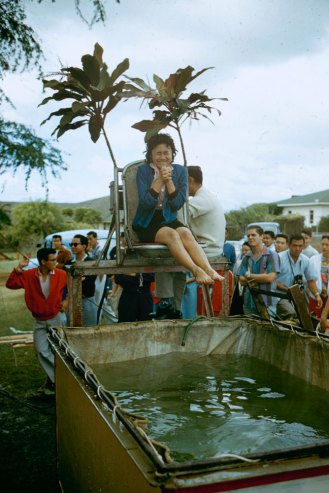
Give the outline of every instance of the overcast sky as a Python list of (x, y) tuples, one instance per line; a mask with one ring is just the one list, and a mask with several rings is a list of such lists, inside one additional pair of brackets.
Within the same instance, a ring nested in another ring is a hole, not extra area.
[[(191, 65), (197, 70), (207, 67), (215, 67), (194, 81), (191, 91), (206, 90), (209, 97), (227, 97), (229, 101), (215, 103), (222, 113), (221, 117), (213, 116), (214, 126), (205, 120), (183, 125), (183, 135), (189, 164), (200, 164), (204, 170), (204, 185), (218, 195), (226, 211), (247, 206), (256, 202), (270, 202), (287, 198), (294, 194), (306, 194), (329, 188), (329, 1), (323, 0), (123, 0), (118, 4), (113, 0), (106, 1), (108, 15), (106, 25), (96, 25), (91, 30), (75, 14), (72, 0), (57, 0), (55, 4), (48, 0), (41, 3), (27, 2), (29, 20), (39, 36), (44, 50), (46, 71), (58, 71), (61, 62), (64, 66), (80, 66), (81, 55), (92, 52), (96, 41), (104, 47), (104, 60), (108, 63), (110, 71), (127, 56), (130, 60), (129, 75), (151, 80), (154, 73), (164, 78), (179, 68)], [(55, 143), (63, 152), (69, 171), (61, 173), (61, 179), (49, 179), (49, 200), (59, 202), (76, 202), (108, 195), (108, 183), (113, 179), (112, 165), (102, 138), (95, 144), (90, 140), (87, 127), (66, 134)], [(17, 108), (4, 107), (4, 117), (30, 126), (47, 139), (57, 124), (55, 118), (40, 128), (40, 123), (54, 109), (49, 105), (37, 107), (45, 96), (34, 72), (7, 76), (3, 87)], [(119, 167), (144, 156), (144, 134), (131, 128), (132, 124), (151, 115), (148, 109), (140, 109), (138, 102), (128, 101), (112, 112), (107, 120), (107, 129)], [(33, 175), (26, 193), (23, 174), (5, 174), (1, 178), (4, 185), (0, 200), (21, 201), (45, 198), (38, 174)], [(179, 151), (175, 162), (183, 162)]]

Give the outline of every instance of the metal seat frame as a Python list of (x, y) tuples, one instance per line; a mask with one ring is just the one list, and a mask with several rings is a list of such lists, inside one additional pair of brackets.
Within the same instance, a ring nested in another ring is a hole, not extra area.
[[(110, 210), (112, 217), (108, 238), (98, 259), (94, 262), (77, 262), (71, 267), (68, 278), (68, 284), (70, 303), (69, 310), (71, 326), (78, 326), (82, 324), (82, 304), (81, 283), (82, 277), (86, 275), (140, 272), (171, 272), (188, 271), (183, 266), (179, 265), (171, 255), (166, 245), (154, 243), (150, 244), (140, 244), (132, 228), (132, 220), (138, 205), (138, 197), (136, 179), (137, 170), (140, 165), (145, 164), (145, 160), (138, 160), (130, 163), (123, 168), (114, 167), (114, 180), (110, 185)], [(228, 277), (229, 264), (224, 257), (210, 258), (212, 267), (222, 272), (225, 278), (223, 293), (223, 309), (221, 315), (228, 315), (229, 310)], [(212, 304), (208, 286), (202, 286), (203, 294), (207, 316), (213, 316)], [(116, 233), (116, 260), (107, 260), (108, 247), (115, 231)], [(187, 205), (180, 212), (180, 219), (187, 224)], [(121, 243), (121, 233), (124, 233), (125, 243)]]

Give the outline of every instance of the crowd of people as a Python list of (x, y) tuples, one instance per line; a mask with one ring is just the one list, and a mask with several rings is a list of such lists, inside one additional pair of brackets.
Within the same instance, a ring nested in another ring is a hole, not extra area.
[(269, 313), (274, 319), (283, 320), (295, 320), (297, 315), (291, 299), (276, 297), (275, 294), (286, 294), (290, 287), (297, 284), (304, 295), (310, 313), (320, 320), (322, 328), (325, 332), (329, 326), (327, 319), (329, 308), (328, 294), (329, 290), (329, 235), (323, 235), (321, 242), (321, 253), (311, 245), (312, 237), (312, 231), (306, 228), (299, 234), (295, 234), (290, 236), (280, 233), (275, 236), (271, 231), (263, 231), (259, 226), (251, 226), (247, 232), (248, 241), (242, 246), (242, 251), (234, 270), (237, 282), (235, 295), (232, 302), (231, 313), (258, 314), (257, 309), (248, 286), (248, 281), (254, 281), (261, 290), (267, 290), (269, 294), (263, 294), (263, 299)]
[[(320, 254), (311, 244), (312, 236), (310, 229), (289, 237), (281, 233), (276, 235), (271, 231), (264, 231), (258, 226), (250, 226), (247, 232), (247, 239), (242, 246), (240, 256), (236, 258), (235, 249), (226, 239), (227, 232), (224, 211), (216, 196), (204, 187), (202, 169), (198, 166), (182, 166), (173, 163), (176, 152), (174, 141), (169, 135), (159, 133), (148, 140), (146, 150), (146, 162), (138, 168), (137, 179), (139, 202), (132, 226), (141, 242), (158, 242), (166, 245), (172, 256), (189, 272), (164, 272), (153, 274), (130, 273), (111, 276), (91, 275), (82, 277), (82, 314), (83, 326), (94, 326), (98, 324), (100, 306), (107, 283), (111, 281), (109, 298), (113, 298), (115, 292), (120, 292), (117, 310), (117, 320), (122, 323), (154, 319), (194, 318), (197, 313), (197, 290), (200, 285), (212, 286), (225, 278), (211, 267), (212, 259), (225, 255), (235, 280), (234, 292), (231, 305), (231, 314), (257, 315), (257, 310), (248, 285), (253, 280), (264, 292), (263, 299), (269, 313), (275, 319), (286, 320), (297, 316), (290, 300), (276, 297), (274, 293), (285, 293), (293, 284), (298, 284), (305, 295), (310, 311), (320, 319), (323, 330), (329, 332), (329, 323), (327, 319), (329, 311), (328, 289), (329, 271), (329, 236), (323, 235)], [(93, 261), (99, 257), (101, 251), (96, 232), (91, 231), (85, 236), (77, 233), (70, 242), (71, 251), (64, 246), (60, 235), (53, 235), (53, 248), (41, 248), (37, 253), (39, 267), (25, 270), (30, 259), (23, 257), (8, 278), (6, 286), (10, 289), (24, 289), (26, 305), (35, 318), (34, 343), (38, 359), (48, 377), (44, 388), (52, 389), (54, 382), (54, 359), (48, 339), (48, 331), (51, 326), (65, 326), (67, 322), (68, 295), (65, 269), (75, 262)], [(188, 197), (189, 227), (176, 216)], [(154, 306), (155, 296), (159, 302)]]

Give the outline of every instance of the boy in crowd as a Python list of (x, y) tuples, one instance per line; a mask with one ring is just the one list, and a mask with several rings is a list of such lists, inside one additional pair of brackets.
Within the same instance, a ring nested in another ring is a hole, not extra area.
[(306, 228), (302, 230), (302, 235), (304, 239), (305, 245), (303, 249), (303, 254), (310, 258), (311, 257), (315, 255), (318, 255), (319, 252), (311, 245), (312, 239), (312, 230), (308, 228)]
[(288, 249), (288, 236), (282, 233), (280, 233), (276, 235), (274, 245), (275, 243), (275, 249), (277, 253), (279, 253)]

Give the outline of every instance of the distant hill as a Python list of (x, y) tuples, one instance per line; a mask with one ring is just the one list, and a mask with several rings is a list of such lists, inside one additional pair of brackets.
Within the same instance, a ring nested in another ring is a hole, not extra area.
[[(102, 216), (103, 221), (110, 221), (110, 214), (109, 210), (110, 204), (110, 196), (102, 197), (81, 202), (77, 203), (62, 203), (50, 202), (55, 204), (61, 208), (70, 208), (74, 209), (82, 207), (88, 208), (92, 208), (100, 212)], [(0, 206), (1, 205), (5, 206), (5, 210), (10, 213), (14, 207), (18, 205), (23, 202), (0, 202)]]

